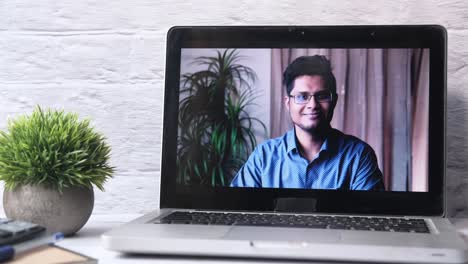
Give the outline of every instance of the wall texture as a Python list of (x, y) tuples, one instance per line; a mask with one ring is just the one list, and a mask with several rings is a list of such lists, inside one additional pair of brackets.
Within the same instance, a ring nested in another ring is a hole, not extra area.
[(96, 191), (95, 214), (148, 212), (158, 205), (160, 147), (165, 46), (165, 34), (172, 25), (291, 25), (350, 24), (440, 24), (447, 27), (449, 36), (448, 61), (448, 167), (447, 172), (449, 216), (468, 216), (468, 177), (465, 171), (468, 167), (468, 94), (465, 90), (468, 83), (468, 5), (465, 0), (367, 1), (236, 1), (226, 0), (221, 2), (213, 0), (187, 1), (122, 0), (110, 1), (1, 0), (0, 5), (0, 129), (5, 129), (7, 118), (22, 113), (29, 113), (36, 104), (78, 112), (82, 116), (91, 118), (96, 128), (105, 134), (113, 148), (112, 164), (118, 168), (116, 175), (106, 186), (106, 192)]

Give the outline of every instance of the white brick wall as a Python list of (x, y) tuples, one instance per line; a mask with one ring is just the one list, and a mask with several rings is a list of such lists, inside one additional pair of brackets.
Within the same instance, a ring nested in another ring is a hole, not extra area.
[(387, 1), (266, 1), (220, 1), (210, 0), (188, 1), (120, 0), (112, 1), (1, 0), (0, 8), (0, 129), (4, 129), (7, 117), (22, 113), (29, 113), (36, 104), (71, 110), (93, 119), (95, 126), (106, 135), (113, 148), (112, 164), (118, 167), (117, 176), (106, 185), (106, 192), (96, 192), (95, 214), (146, 212), (157, 206), (158, 196), (161, 120), (166, 31), (173, 25), (243, 25), (388, 24), (441, 24), (447, 27), (449, 33), (448, 114), (448, 156), (449, 210), (451, 215), (468, 216), (468, 177), (465, 172), (468, 167), (468, 107), (468, 50), (467, 46), (468, 26), (468, 5), (466, 1), (428, 0), (410, 1), (403, 0)]

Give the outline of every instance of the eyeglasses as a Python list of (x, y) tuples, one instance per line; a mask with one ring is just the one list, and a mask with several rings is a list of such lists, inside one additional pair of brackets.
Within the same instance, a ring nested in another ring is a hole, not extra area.
[(314, 94), (302, 93), (301, 93), (294, 95), (290, 95), (288, 96), (294, 98), (294, 102), (297, 104), (307, 104), (313, 96), (316, 102), (321, 103), (328, 103), (332, 101), (333, 99), (333, 93), (328, 91), (321, 91)]

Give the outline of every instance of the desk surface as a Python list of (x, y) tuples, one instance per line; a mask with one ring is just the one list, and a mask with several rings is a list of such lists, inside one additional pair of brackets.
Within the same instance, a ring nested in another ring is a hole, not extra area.
[[(133, 220), (142, 215), (134, 214), (127, 215), (93, 215), (85, 226), (74, 236), (63, 240), (56, 244), (61, 246), (86, 255), (98, 259), (98, 263), (112, 263), (119, 264), (142, 263), (155, 263), (156, 260), (158, 263), (185, 264), (199, 263), (202, 261), (205, 263), (221, 263), (221, 262), (233, 264), (240, 263), (253, 263), (257, 264), (262, 263), (273, 263), (266, 261), (227, 260), (200, 258), (195, 259), (191, 258), (174, 257), (164, 256), (131, 256), (118, 253), (107, 250), (102, 247), (100, 237), (101, 234), (126, 222)], [(461, 219), (453, 219), (452, 222), (462, 233), (468, 242), (468, 217)], [(288, 263), (292, 263), (290, 262), (274, 261), (275, 264)], [(292, 262), (297, 264), (299, 262)]]

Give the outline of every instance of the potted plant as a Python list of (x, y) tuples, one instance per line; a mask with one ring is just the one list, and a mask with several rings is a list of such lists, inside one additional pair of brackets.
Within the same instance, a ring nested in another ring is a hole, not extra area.
[(59, 231), (67, 235), (71, 235), (78, 231), (86, 222), (91, 214), (94, 203), (93, 185), (103, 191), (103, 184), (111, 177), (114, 170), (108, 163), (111, 149), (105, 142), (104, 136), (97, 132), (90, 125), (90, 119), (78, 120), (78, 114), (55, 110), (42, 110), (38, 105), (30, 116), (24, 115), (8, 121), (7, 131), (0, 131), (0, 180), (4, 181), (5, 185), (3, 200), (4, 209), (8, 218), (18, 219), (32, 222), (45, 226), (51, 231)]
[(260, 120), (250, 115), (247, 111), (247, 107), (253, 104), (254, 94), (252, 87), (256, 79), (256, 74), (252, 69), (239, 63), (242, 56), (234, 49), (227, 49), (222, 52), (218, 50), (215, 56), (204, 56), (196, 58), (194, 63), (204, 67), (200, 71), (184, 74), (181, 79), (181, 96), (179, 114), (179, 126), (177, 163), (178, 167), (177, 182), (181, 184), (192, 185), (228, 186), (234, 175), (243, 164), (256, 144), (256, 139), (254, 131), (254, 124), (257, 123), (266, 132), (266, 127)]

